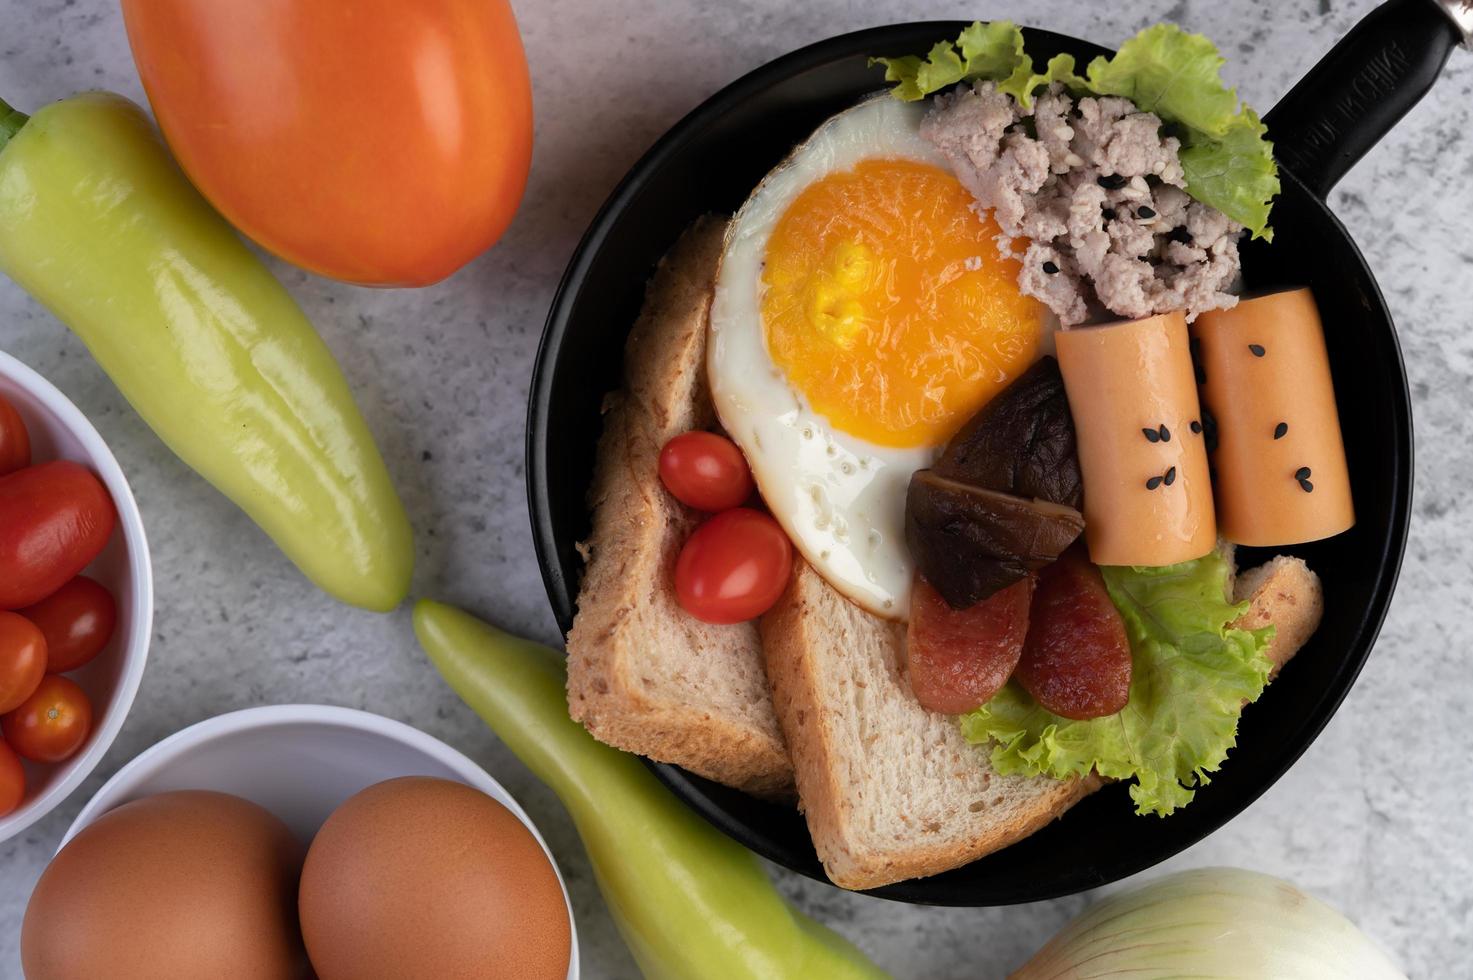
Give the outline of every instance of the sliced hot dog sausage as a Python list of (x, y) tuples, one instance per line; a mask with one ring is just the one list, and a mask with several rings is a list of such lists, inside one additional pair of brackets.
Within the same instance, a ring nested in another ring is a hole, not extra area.
[(1183, 314), (1177, 312), (1137, 320), (1066, 330), (1056, 335), (1058, 358), (1076, 431), (1084, 495), (1085, 534), (1091, 559), (1099, 565), (1165, 566), (1200, 557), (1216, 546), (1216, 523), (1187, 328)]
[(1216, 510), (1221, 535), (1234, 543), (1251, 546), (1280, 546), (1316, 540), (1343, 532), (1355, 523), (1347, 467), (1321, 321), (1309, 288), (1279, 292), (1240, 301), (1236, 307), (1202, 314), (1190, 330), (1197, 349), (1202, 402), (1215, 421), (1217, 444), (1212, 455), (1216, 473)]

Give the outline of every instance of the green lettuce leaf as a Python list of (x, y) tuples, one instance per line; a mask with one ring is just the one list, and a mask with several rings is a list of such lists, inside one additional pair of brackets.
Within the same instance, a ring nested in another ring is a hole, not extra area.
[(965, 64), (965, 77), (994, 79), (1007, 77), (1022, 66), (1031, 66), (1031, 61), (1024, 53), (1024, 40), (1020, 29), (1008, 21), (975, 22), (961, 32), (956, 43)]
[(1084, 77), (1076, 73), (1074, 58), (1062, 54), (1050, 60), (1044, 72), (1035, 72), (1020, 30), (1010, 22), (973, 23), (953, 42), (938, 42), (927, 57), (873, 58), (870, 64), (883, 64), (896, 97), (913, 102), (962, 81), (989, 80), (1028, 109), (1037, 90), (1057, 80), (1077, 95), (1113, 95), (1131, 99), (1139, 108), (1156, 113), (1183, 141), (1181, 157), (1188, 193), (1248, 228), (1255, 238), (1273, 239), (1268, 220), (1272, 199), (1279, 193), (1280, 184), (1270, 142), (1258, 116), (1219, 75), (1225, 61), (1211, 41), (1170, 24), (1157, 24), (1127, 40), (1113, 57), (1092, 60)]
[(925, 59), (912, 55), (892, 58), (874, 57), (869, 59), (868, 66), (882, 65), (886, 68), (885, 81), (896, 83), (891, 94), (904, 101), (915, 101), (965, 79), (965, 65), (952, 42), (941, 41), (935, 44)]
[(1089, 88), (1094, 94), (1121, 96), (1134, 102), (1141, 110), (1155, 113), (1163, 119), (1206, 134), (1221, 135), (1237, 115), (1240, 103), (1236, 91), (1226, 86), (1219, 75), (1225, 61), (1211, 41), (1201, 35), (1188, 34), (1173, 24), (1160, 24), (1147, 28), (1122, 44), (1113, 58), (1097, 57), (1088, 65)]
[(1193, 197), (1214, 207), (1252, 231), (1253, 237), (1273, 241), (1273, 231), (1268, 222), (1273, 199), (1280, 192), (1281, 186), (1271, 144), (1265, 137), (1266, 127), (1252, 109), (1245, 106), (1241, 115), (1235, 117), (1221, 137), (1209, 137), (1190, 131), (1186, 133), (1179, 157), (1185, 176), (1187, 192)]
[(1068, 776), (1086, 774), (1092, 769), (1112, 779), (1136, 780), (1129, 790), (1139, 813), (1167, 814), (1191, 801), (1196, 788), (1207, 783), (1233, 746), (1242, 703), (1258, 699), (1266, 683), (1271, 665), (1264, 653), (1273, 628), (1251, 632), (1226, 628), (1246, 607), (1225, 601), (1228, 566), (1218, 553), (1165, 568), (1106, 567), (1102, 569), (1111, 598), (1121, 612), (1132, 647), (1133, 673), (1128, 706), (1117, 715), (1084, 721), (1066, 719), (1047, 712), (1012, 681), (987, 704), (960, 719), (964, 734), (973, 743), (996, 739), (991, 762), (1002, 774)]
[(1006, 78), (1025, 65), (1031, 74), (1031, 63), (1023, 53), (1023, 38), (1020, 30), (1009, 21), (976, 22), (964, 29), (955, 42), (942, 41), (934, 45), (925, 59), (915, 56), (891, 58), (877, 57), (869, 59), (869, 66), (882, 65), (886, 68), (885, 80), (897, 83), (892, 94), (905, 101), (916, 101), (963, 80)]
[(1026, 59), (1009, 76), (997, 84), (1000, 92), (1011, 95), (1025, 108), (1031, 108), (1033, 94), (1057, 80), (1073, 91), (1083, 90), (1087, 85), (1086, 80), (1075, 74), (1075, 60), (1072, 55), (1061, 54), (1050, 59), (1043, 73), (1034, 73), (1031, 59)]

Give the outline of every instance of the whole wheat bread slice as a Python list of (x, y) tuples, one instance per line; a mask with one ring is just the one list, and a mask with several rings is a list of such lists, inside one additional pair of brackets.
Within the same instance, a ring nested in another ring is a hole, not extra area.
[(593, 531), (583, 550), (587, 562), (574, 625), (568, 639), (570, 712), (598, 739), (619, 748), (678, 765), (719, 782), (762, 796), (791, 795), (793, 773), (764, 678), (758, 633), (754, 623), (725, 626), (705, 625), (678, 608), (670, 582), (678, 550), (697, 522), (697, 516), (671, 497), (659, 482), (656, 461), (665, 441), (680, 432), (711, 427), (715, 415), (705, 388), (704, 360), (707, 316), (726, 223), (709, 217), (690, 228), (660, 265), (647, 291), (645, 305), (625, 348), (625, 389), (609, 397), (592, 491)]
[(1230, 625), (1236, 629), (1255, 630), (1272, 624), (1276, 631), (1265, 652), (1273, 665), (1271, 679), (1305, 643), (1318, 627), (1324, 612), (1323, 587), (1317, 574), (1299, 557), (1278, 556), (1263, 565), (1239, 574), (1234, 584), (1234, 601), (1249, 603), (1249, 609)]
[(952, 717), (928, 711), (915, 700), (904, 667), (904, 626), (875, 617), (845, 599), (804, 562), (799, 561), (789, 591), (761, 621), (764, 657), (775, 704), (793, 759), (799, 796), (816, 850), (831, 881), (844, 888), (865, 889), (955, 868), (1030, 835), (1099, 785), (1098, 780), (1000, 776), (991, 768), (990, 747), (968, 744)]

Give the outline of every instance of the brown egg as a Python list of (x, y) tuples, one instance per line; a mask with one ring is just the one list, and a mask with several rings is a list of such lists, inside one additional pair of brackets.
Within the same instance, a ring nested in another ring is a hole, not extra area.
[(554, 869), (539, 843), (513, 813), (484, 793), (460, 783), (426, 777), (406, 777), (375, 784), (352, 797), (333, 813), (311, 844), (303, 870), (299, 898), (300, 921), (311, 962), (321, 980), (508, 978), (519, 980), (564, 980), (571, 954), (571, 929), (564, 897)]
[(109, 811), (79, 833), (50, 863), (32, 894), (22, 926), (21, 953), (27, 980), (165, 980), (209, 977), (294, 978), (306, 969), (292, 901), (302, 861), (302, 848), (279, 818), (252, 802), (219, 792), (181, 791), (146, 797)]

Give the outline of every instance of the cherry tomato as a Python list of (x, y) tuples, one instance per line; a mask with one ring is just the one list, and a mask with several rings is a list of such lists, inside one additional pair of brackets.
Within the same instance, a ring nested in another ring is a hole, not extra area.
[(222, 5), (221, 0), (123, 0), (124, 23), (143, 85), (170, 148), (196, 187), (232, 224), (271, 252), (314, 273), (367, 285), (423, 285), (443, 279), (495, 242), (510, 223), (524, 189), (533, 148), (531, 88), (521, 38), (508, 0), (356, 0), (347, 3), (264, 0)]
[(671, 438), (662, 449), (659, 459), (659, 475), (667, 490), (681, 502), (699, 510), (714, 512), (740, 506), (748, 500), (754, 489), (754, 482), (745, 458), (738, 447), (728, 439), (714, 433), (702, 431), (690, 431)]
[(76, 683), (67, 678), (48, 674), (29, 698), (16, 709), (0, 718), (0, 727), (6, 740), (19, 755), (34, 762), (56, 763), (70, 758), (86, 741), (92, 726), (92, 706), (86, 695)]
[(785, 532), (771, 516), (748, 508), (733, 508), (709, 518), (688, 538), (677, 560), (675, 571), (676, 594), (681, 607), (697, 619), (713, 624), (729, 624), (753, 619), (770, 609), (788, 586), (792, 564), (792, 546)]
[(59, 589), (88, 565), (104, 547), (117, 521), (114, 504), (101, 482), (88, 469), (72, 461), (55, 461), (41, 464), (0, 477), (0, 609), (15, 609), (35, 604)]
[(22, 802), (25, 792), (25, 776), (19, 757), (5, 742), (0, 741), (0, 818), (14, 811)]
[(111, 638), (116, 624), (116, 603), (106, 588), (90, 578), (78, 576), (39, 603), (19, 610), (20, 614), (37, 626), (45, 638), (47, 655), (47, 673), (61, 673), (77, 669), (92, 660), (106, 645)]
[(41, 630), (28, 620), (15, 613), (0, 611), (0, 714), (14, 710), (34, 693), (45, 674), (48, 653), (46, 641)]
[(47, 647), (44, 635), (38, 627), (17, 613), (0, 611), (0, 715), (21, 706), (35, 691), (46, 673)]
[(0, 477), (30, 465), (31, 450), (28, 432), (18, 412), (4, 397), (0, 395)]

